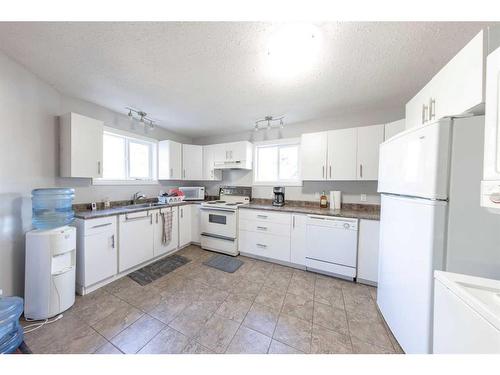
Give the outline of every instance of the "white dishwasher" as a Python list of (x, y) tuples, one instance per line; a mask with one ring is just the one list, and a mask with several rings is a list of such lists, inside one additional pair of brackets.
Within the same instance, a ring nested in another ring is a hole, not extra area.
[(330, 274), (353, 280), (356, 276), (358, 236), (358, 219), (353, 219), (315, 215), (308, 215), (306, 226), (306, 268), (313, 271)]

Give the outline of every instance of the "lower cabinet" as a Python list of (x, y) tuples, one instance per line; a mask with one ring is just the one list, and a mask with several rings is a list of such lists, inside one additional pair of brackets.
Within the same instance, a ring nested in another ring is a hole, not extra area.
[[(172, 207), (170, 208), (163, 208), (153, 211), (154, 229), (154, 257), (169, 253), (177, 249), (179, 241), (178, 230), (178, 207)], [(163, 225), (163, 216), (168, 214), (172, 211), (172, 222), (170, 240), (164, 244), (162, 240), (164, 223)]]
[(378, 267), (379, 245), (379, 238), (380, 222), (375, 220), (365, 220), (361, 219), (359, 225), (358, 253), (357, 278), (358, 282), (365, 283), (372, 285), (376, 285), (378, 281)]
[(179, 207), (179, 248), (187, 245), (191, 242), (192, 234), (192, 224), (191, 205), (185, 205)]
[(198, 243), (198, 245), (201, 241), (200, 236), (200, 207), (202, 207), (198, 204), (193, 204), (189, 206), (191, 209), (191, 242)]
[(306, 224), (307, 216), (298, 214), (292, 214), (291, 241), (290, 262), (298, 265), (305, 266), (306, 250)]
[(154, 257), (154, 236), (153, 211), (143, 211), (141, 212), (119, 215), (119, 258), (118, 267), (119, 273), (149, 260)]

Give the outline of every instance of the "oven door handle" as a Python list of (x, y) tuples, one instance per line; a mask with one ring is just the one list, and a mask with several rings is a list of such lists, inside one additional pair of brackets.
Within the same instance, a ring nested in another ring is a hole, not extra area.
[(201, 233), (201, 236), (207, 237), (224, 240), (229, 241), (230, 241), (234, 242), (236, 239), (231, 237), (227, 237), (225, 236), (212, 234), (206, 233), (202, 232), (204, 233)]
[(200, 207), (201, 210), (210, 211), (220, 211), (233, 213), (237, 212), (235, 210), (222, 208), (212, 207)]

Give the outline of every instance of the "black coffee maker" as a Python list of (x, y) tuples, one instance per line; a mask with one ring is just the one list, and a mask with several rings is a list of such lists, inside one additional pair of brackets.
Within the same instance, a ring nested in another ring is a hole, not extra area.
[(272, 205), (275, 206), (284, 206), (285, 204), (285, 187), (274, 187), (273, 189), (273, 193), (274, 195)]

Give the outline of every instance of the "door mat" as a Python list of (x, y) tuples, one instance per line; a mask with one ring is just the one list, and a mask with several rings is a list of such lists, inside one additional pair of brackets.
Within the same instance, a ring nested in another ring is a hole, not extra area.
[(220, 270), (226, 272), (230, 273), (234, 273), (238, 269), (245, 263), (240, 260), (227, 255), (216, 255), (209, 260), (203, 263), (203, 264)]
[(172, 255), (157, 261), (131, 273), (128, 276), (142, 286), (146, 285), (157, 279), (190, 262), (188, 258), (178, 255)]

